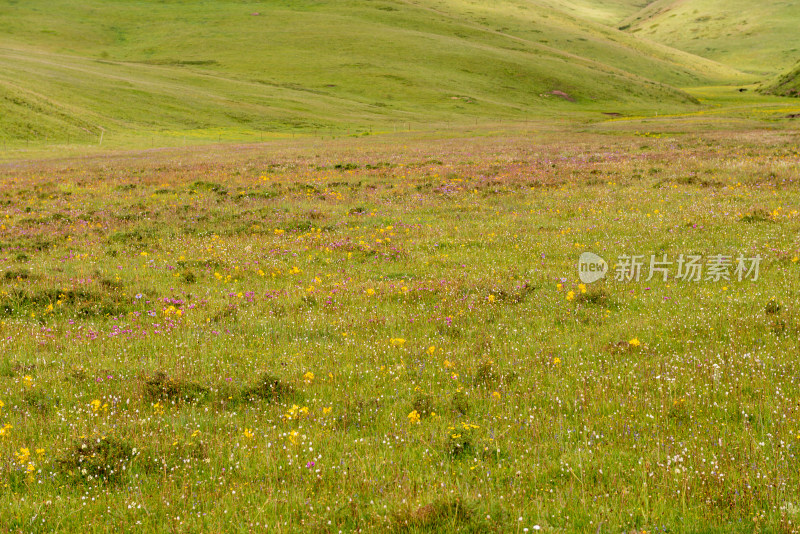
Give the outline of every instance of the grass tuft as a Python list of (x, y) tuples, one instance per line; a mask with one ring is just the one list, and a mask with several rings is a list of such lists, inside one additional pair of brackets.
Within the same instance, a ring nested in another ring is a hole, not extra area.
[(294, 387), (269, 373), (264, 373), (257, 381), (254, 385), (244, 389), (241, 393), (241, 398), (246, 401), (264, 401), (272, 403), (283, 403), (297, 395)]
[(121, 481), (129, 465), (136, 455), (136, 451), (132, 445), (124, 440), (109, 436), (93, 438), (85, 438), (77, 441), (58, 459), (57, 464), (65, 474), (77, 476), (87, 481), (100, 481), (106, 483), (113, 483)]
[(201, 385), (194, 383), (170, 378), (164, 371), (160, 371), (155, 374), (144, 379), (143, 386), (143, 396), (147, 401), (154, 402), (165, 401), (174, 403), (178, 402), (195, 403), (208, 400), (210, 394), (209, 389)]

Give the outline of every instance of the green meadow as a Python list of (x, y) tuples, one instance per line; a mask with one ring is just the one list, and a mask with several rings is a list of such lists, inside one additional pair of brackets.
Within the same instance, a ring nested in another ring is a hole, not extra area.
[[(792, 533), (800, 530), (800, 188), (799, 112), (793, 2), (524, 0), (162, 1), (0, 0), (0, 436), (0, 533), (107, 532), (684, 533)], [(589, 280), (586, 252), (604, 276)]]
[[(711, 118), (706, 132), (681, 133), (689, 118), (672, 117), (657, 130), (617, 121), (582, 131), (544, 124), (485, 135), (464, 134), (445, 139), (407, 133), (363, 138), (282, 140), (261, 144), (107, 154), (3, 164), (0, 402), (0, 516), (7, 532), (140, 530), (189, 532), (204, 531), (589, 532), (788, 531), (797, 523), (798, 369), (798, 135), (789, 125), (719, 131)], [(728, 277), (675, 280), (679, 255), (729, 256)], [(578, 255), (592, 250), (610, 262), (607, 279), (587, 285), (578, 280)], [(619, 257), (646, 256), (641, 280), (617, 280)], [(757, 278), (736, 276), (737, 257), (763, 257)], [(652, 255), (674, 262), (668, 277), (647, 279)]]

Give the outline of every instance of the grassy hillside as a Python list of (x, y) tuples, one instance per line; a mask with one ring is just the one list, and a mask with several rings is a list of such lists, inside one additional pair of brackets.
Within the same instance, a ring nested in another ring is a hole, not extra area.
[(480, 117), (494, 118), (554, 115), (572, 111), (645, 110), (657, 103), (663, 111), (693, 105), (693, 99), (673, 86), (695, 86), (739, 79), (738, 71), (659, 45), (644, 43), (630, 35), (558, 11), (550, 5), (519, 1), (484, 2), (421, 0), (417, 2), (352, 0), (332, 3), (308, 1), (234, 2), (169, 2), (34, 0), (24, 3), (0, 1), (0, 19), (6, 24), (0, 40), (0, 135), (4, 139), (95, 139), (103, 131), (115, 135), (145, 135), (156, 130), (188, 135), (211, 132), (340, 129), (421, 121), (462, 121)]
[(771, 83), (764, 86), (761, 91), (769, 94), (773, 94), (781, 96), (800, 97), (800, 62), (795, 67), (795, 68), (781, 76)]
[(616, 27), (621, 21), (633, 15), (648, 6), (653, 0), (607, 0), (603, 1), (595, 0), (542, 0), (557, 9), (581, 18), (595, 21)]
[(656, 0), (623, 21), (620, 26), (638, 35), (760, 75), (773, 75), (792, 66), (800, 57), (800, 44), (796, 37), (800, 16), (800, 8), (796, 2), (784, 0), (765, 0), (757, 3), (747, 0), (695, 0), (688, 2), (677, 0)]

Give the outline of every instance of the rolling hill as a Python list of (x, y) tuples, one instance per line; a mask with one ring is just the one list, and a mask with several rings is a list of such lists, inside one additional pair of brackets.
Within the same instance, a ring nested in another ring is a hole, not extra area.
[(695, 101), (676, 87), (742, 81), (742, 73), (712, 61), (641, 39), (569, 12), (548, 1), (503, 0), (491, 3), (465, 0), (345, 0), (333, 3), (314, 1), (171, 1), (32, 0), (24, 2), (0, 1), (0, 21), (5, 26), (0, 41), (0, 137), (11, 140), (31, 138), (70, 139), (94, 138), (103, 131), (135, 136), (157, 131), (181, 135), (242, 130), (281, 131), (396, 124), (408, 121), (464, 121), (479, 117), (495, 118), (555, 115), (577, 111), (672, 109), (695, 105)]
[(542, 0), (548, 5), (556, 9), (580, 18), (602, 23), (616, 28), (622, 21), (647, 7), (654, 0)]
[(771, 82), (764, 85), (760, 90), (764, 93), (781, 96), (796, 97), (800, 97), (800, 62), (795, 67), (795, 68), (777, 78)]
[[(639, 36), (718, 61), (744, 71), (762, 76), (774, 75), (791, 67), (800, 57), (800, 41), (797, 37), (797, 29), (800, 22), (800, 4), (794, 0), (766, 0), (755, 2), (748, 0), (655, 0), (621, 20), (618, 26)], [(588, 4), (594, 3), (584, 0)]]

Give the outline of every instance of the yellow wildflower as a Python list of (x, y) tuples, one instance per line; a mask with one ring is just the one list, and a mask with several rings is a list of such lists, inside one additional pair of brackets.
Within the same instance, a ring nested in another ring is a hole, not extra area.
[(14, 455), (17, 459), (20, 464), (26, 464), (30, 456), (30, 450), (27, 448), (21, 448), (19, 451), (14, 453)]

